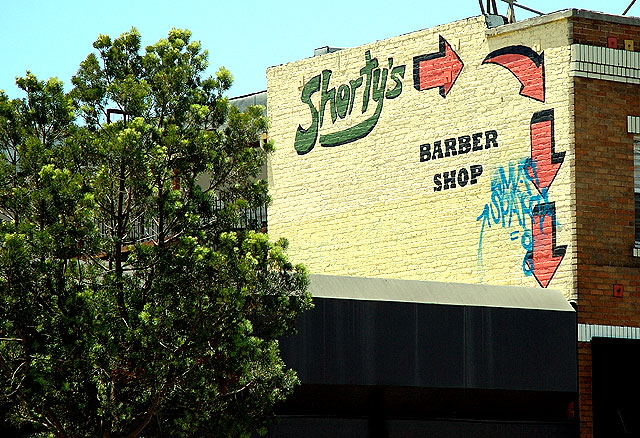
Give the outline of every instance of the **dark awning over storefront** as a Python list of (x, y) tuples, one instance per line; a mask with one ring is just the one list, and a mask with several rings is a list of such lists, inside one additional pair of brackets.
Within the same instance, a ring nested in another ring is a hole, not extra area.
[(311, 276), (315, 307), (298, 319), (298, 334), (280, 341), (285, 363), (297, 371), (302, 383), (278, 410), (280, 421), (270, 432), (269, 438), (361, 437), (402, 438), (424, 437), (535, 438), (541, 437), (565, 438), (577, 436), (577, 424), (573, 413), (577, 390), (576, 312), (559, 291), (546, 289), (328, 276)]
[(299, 334), (282, 340), (281, 346), (285, 362), (297, 371), (303, 384), (324, 385), (370, 385), (427, 388), (476, 389), (573, 393), (577, 392), (576, 345), (576, 312), (559, 291), (547, 289), (401, 280), (312, 275), (310, 287), (316, 307), (301, 316), (298, 322)]

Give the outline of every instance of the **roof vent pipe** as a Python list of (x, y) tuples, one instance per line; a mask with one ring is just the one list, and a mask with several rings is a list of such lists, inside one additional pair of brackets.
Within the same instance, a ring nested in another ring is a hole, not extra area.
[(342, 50), (342, 48), (334, 47), (325, 46), (318, 48), (314, 49), (314, 57), (319, 56), (326, 54), (335, 52), (341, 50)]

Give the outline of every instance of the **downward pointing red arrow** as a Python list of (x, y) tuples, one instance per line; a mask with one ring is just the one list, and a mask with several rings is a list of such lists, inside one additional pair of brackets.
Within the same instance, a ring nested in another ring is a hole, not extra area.
[(532, 117), (530, 126), (531, 146), (531, 159), (532, 165), (529, 169), (529, 176), (540, 193), (549, 188), (556, 176), (564, 160), (565, 152), (555, 152), (554, 119), (554, 113), (553, 109), (536, 112)]
[(530, 48), (525, 46), (515, 45), (517, 46), (509, 46), (492, 52), (483, 60), (483, 64), (491, 63), (503, 66), (510, 71), (518, 80), (521, 84), (520, 94), (542, 102), (544, 102), (545, 98), (544, 61), (544, 53), (538, 54)]
[(556, 227), (555, 202), (538, 204), (533, 210), (532, 221), (533, 246), (531, 256), (531, 260), (533, 264), (532, 271), (535, 278), (542, 287), (546, 288), (555, 274), (566, 253), (566, 245), (556, 246)]
[(448, 94), (459, 75), (464, 65), (457, 54), (443, 37), (439, 35), (439, 51), (435, 53), (418, 56), (414, 57), (414, 87), (419, 91), (435, 88), (439, 88), (440, 95), (444, 98)]

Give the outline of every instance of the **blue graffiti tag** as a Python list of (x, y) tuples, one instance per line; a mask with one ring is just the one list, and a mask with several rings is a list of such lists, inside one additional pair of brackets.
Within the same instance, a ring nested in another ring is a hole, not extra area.
[(511, 162), (506, 166), (501, 166), (494, 171), (491, 182), (491, 200), (484, 205), (482, 213), (475, 219), (481, 223), (478, 245), (478, 264), (481, 270), (483, 266), (482, 255), (483, 241), (485, 229), (495, 226), (512, 230), (509, 235), (511, 241), (519, 240), (525, 252), (522, 264), (523, 273), (528, 276), (532, 275), (533, 264), (531, 258), (533, 246), (533, 238), (530, 224), (536, 206), (547, 202), (547, 193), (545, 189), (542, 194), (537, 191), (532, 181), (536, 180), (535, 165), (530, 158), (525, 158), (516, 163)]

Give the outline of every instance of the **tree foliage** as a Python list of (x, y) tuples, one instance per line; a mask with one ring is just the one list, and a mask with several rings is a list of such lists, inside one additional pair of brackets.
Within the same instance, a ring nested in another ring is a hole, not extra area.
[(116, 38), (100, 35), (91, 54), (81, 64), (68, 94), (59, 80), (40, 81), (30, 73), (16, 81), (27, 97), (13, 100), (0, 91), (0, 383), (0, 412), (12, 423), (39, 436), (75, 437), (198, 436), (246, 436), (266, 425), (274, 403), (286, 396), (297, 382), (294, 371), (285, 368), (279, 356), (278, 337), (292, 330), (296, 315), (310, 306), (306, 272), (286, 258), (286, 241), (271, 242), (266, 234), (238, 224), (244, 211), (268, 203), (266, 183), (257, 177), (271, 146), (258, 140), (268, 126), (259, 107), (240, 114), (224, 96), (233, 79), (223, 67), (212, 77), (203, 78), (208, 56), (187, 30), (173, 30), (163, 39), (142, 51), (140, 34), (134, 29)]

